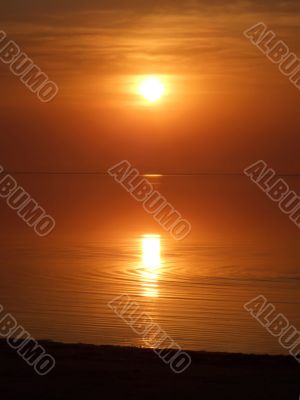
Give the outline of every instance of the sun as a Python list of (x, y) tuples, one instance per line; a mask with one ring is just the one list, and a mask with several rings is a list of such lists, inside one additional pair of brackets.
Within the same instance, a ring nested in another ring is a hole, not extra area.
[(144, 78), (139, 87), (139, 94), (145, 98), (149, 102), (153, 103), (159, 100), (163, 95), (165, 91), (165, 88), (163, 84), (160, 79), (154, 76), (152, 76)]

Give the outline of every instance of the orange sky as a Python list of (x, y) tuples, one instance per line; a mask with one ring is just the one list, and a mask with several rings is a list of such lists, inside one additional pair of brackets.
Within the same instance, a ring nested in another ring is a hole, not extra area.
[[(46, 1), (38, 2), (32, 0), (22, 4), (14, 0), (0, 5), (1, 27), (59, 86), (59, 95), (52, 104), (41, 104), (10, 72), (7, 66), (0, 64), (0, 83), (2, 89), (0, 119), (1, 139), (0, 160), (10, 170), (40, 170), (102, 171), (120, 158), (126, 148), (126, 158), (145, 172), (201, 172), (205, 171), (237, 172), (257, 158), (263, 158), (279, 171), (299, 173), (299, 165), (296, 151), (299, 145), (299, 93), (268, 59), (261, 54), (243, 35), (242, 31), (262, 20), (300, 56), (299, 34), (300, 8), (297, 1), (248, 2), (230, 1), (196, 2), (152, 1), (143, 3), (139, 1), (118, 2), (76, 1)], [(143, 105), (136, 94), (135, 83), (138, 75), (155, 74), (166, 76), (167, 95), (161, 103), (150, 108)]]

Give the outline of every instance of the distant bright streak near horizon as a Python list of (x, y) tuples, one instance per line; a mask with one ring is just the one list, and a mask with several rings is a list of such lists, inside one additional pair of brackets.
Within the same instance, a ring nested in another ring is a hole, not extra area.
[(152, 178), (156, 178), (164, 176), (161, 174), (143, 174), (144, 177)]

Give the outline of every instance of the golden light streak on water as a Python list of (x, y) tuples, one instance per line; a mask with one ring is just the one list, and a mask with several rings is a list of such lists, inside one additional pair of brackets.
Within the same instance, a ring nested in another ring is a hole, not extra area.
[(160, 235), (144, 235), (142, 238), (142, 266), (140, 275), (141, 277), (141, 283), (143, 290), (143, 296), (150, 297), (159, 297), (158, 284), (159, 272), (161, 265), (161, 244)]

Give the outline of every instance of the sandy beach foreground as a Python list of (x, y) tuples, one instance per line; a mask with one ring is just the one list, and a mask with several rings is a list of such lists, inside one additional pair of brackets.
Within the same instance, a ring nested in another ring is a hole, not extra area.
[(4, 341), (0, 340), (1, 360), (0, 368), (1, 384), (1, 399), (21, 399), (24, 395), (29, 399), (55, 400), (60, 399), (145, 399), (197, 399), (249, 399), (253, 400), (268, 399), (277, 400), (298, 399), (300, 387), (299, 381), (300, 367), (292, 357), (198, 352), (189, 352), (193, 364), (182, 374), (176, 374), (156, 356), (152, 350), (135, 348), (78, 344), (63, 344), (43, 341), (39, 342), (56, 358), (56, 366), (47, 376), (39, 376)]

